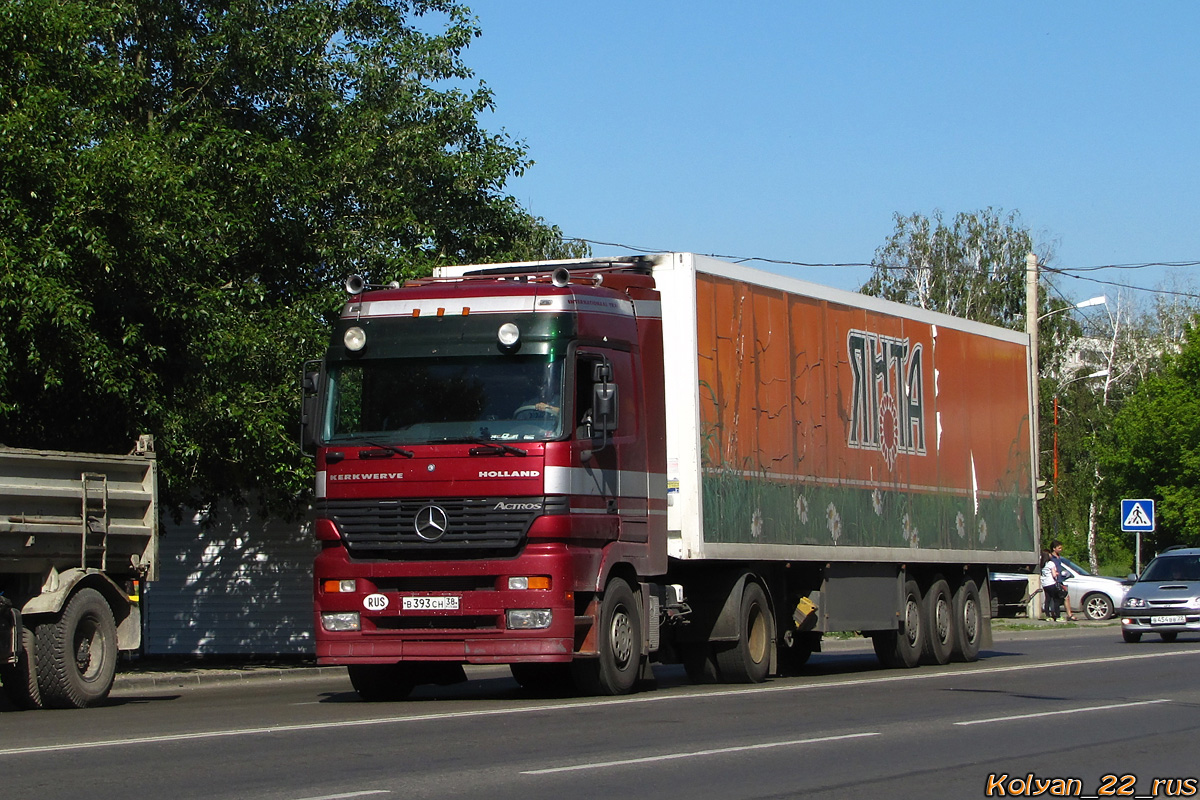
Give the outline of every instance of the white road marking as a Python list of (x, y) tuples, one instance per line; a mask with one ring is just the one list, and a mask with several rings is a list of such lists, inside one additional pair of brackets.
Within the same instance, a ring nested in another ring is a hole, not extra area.
[(1157, 699), (1155, 700), (1141, 701), (1061, 710), (1014, 715), (984, 719), (954, 722), (955, 726), (965, 726), (1036, 718), (1116, 709), (1165, 703), (1172, 702), (1167, 699)]
[(696, 691), (678, 694), (662, 693), (605, 699), (597, 698), (550, 705), (506, 707), (468, 711), (337, 721), (327, 721), (290, 725), (205, 731), (0, 749), (0, 757), (20, 755), (57, 753), (92, 749), (201, 740), (374, 726), (408, 724), (432, 721), (566, 711), (621, 705), (686, 701), (758, 693), (803, 692), (901, 682), (952, 679), (959, 680), (1016, 671), (1050, 670), (1146, 659), (1200, 656), (1200, 650), (1174, 650), (1168, 651), (1061, 661), (1044, 664), (1025, 664), (997, 667), (970, 667), (947, 671), (917, 671), (887, 674), (873, 677), (804, 684), (786, 684)]
[(744, 752), (749, 751), (861, 738), (882, 735), (878, 732), (864, 732), (859, 733), (766, 743), (670, 754), (612, 761), (526, 771), (520, 773), (526, 775), (543, 775), (547, 774), (607, 768), (715, 755)]
[(299, 800), (344, 800), (348, 798), (354, 798), (372, 795), (385, 794), (391, 793), (390, 790), (365, 790), (361, 791), (328, 795), (317, 797), (300, 798)]

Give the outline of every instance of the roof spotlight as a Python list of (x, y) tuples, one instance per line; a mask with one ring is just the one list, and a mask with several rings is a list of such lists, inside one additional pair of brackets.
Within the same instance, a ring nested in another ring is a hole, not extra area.
[(498, 340), (501, 346), (508, 348), (512, 348), (519, 342), (520, 336), (520, 332), (518, 326), (513, 323), (509, 322), (501, 325), (498, 331)]

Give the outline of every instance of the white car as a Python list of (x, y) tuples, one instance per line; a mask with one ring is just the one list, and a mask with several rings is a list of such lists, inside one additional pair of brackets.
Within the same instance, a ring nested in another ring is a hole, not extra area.
[[(1076, 616), (1082, 613), (1088, 620), (1099, 621), (1111, 618), (1121, 606), (1132, 581), (1093, 575), (1085, 569), (1069, 559), (1061, 558), (1071, 607)], [(993, 604), (993, 616), (1007, 615), (1012, 616), (1024, 609), (1027, 597), (1030, 573), (990, 573), (990, 582)], [(1039, 594), (1038, 603), (1044, 602), (1044, 598)]]
[(1113, 578), (1093, 575), (1088, 571), (1067, 558), (1061, 558), (1071, 608), (1077, 615), (1081, 612), (1090, 620), (1106, 620), (1113, 616), (1121, 606), (1130, 586), (1130, 582)]

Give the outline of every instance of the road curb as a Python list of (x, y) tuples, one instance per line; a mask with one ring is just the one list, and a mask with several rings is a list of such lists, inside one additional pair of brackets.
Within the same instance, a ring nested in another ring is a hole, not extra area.
[(296, 665), (285, 667), (264, 667), (252, 666), (239, 668), (198, 666), (178, 671), (138, 671), (136, 667), (130, 671), (116, 674), (113, 691), (129, 689), (193, 688), (199, 686), (227, 684), (234, 685), (247, 682), (286, 681), (330, 677), (344, 677), (346, 673), (345, 667)]
[[(346, 668), (342, 666), (320, 666), (302, 663), (282, 665), (248, 665), (230, 666), (226, 662), (209, 666), (200, 663), (177, 669), (155, 663), (133, 663), (117, 674), (114, 681), (114, 691), (145, 689), (180, 689), (219, 685), (235, 685), (251, 682), (273, 681), (277, 682), (346, 676)], [(993, 626), (993, 641), (1018, 640), (1050, 631), (1070, 635), (1096, 634), (1107, 631), (1118, 636), (1120, 625), (1117, 620), (1099, 622), (1083, 621), (1068, 623), (1037, 620), (1016, 620)], [(859, 637), (844, 639), (826, 637), (822, 644), (822, 652), (850, 650), (871, 646), (869, 640)]]

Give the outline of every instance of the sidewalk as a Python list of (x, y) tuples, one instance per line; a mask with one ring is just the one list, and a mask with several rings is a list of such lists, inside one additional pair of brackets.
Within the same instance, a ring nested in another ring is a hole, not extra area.
[[(244, 681), (278, 681), (347, 676), (343, 666), (317, 666), (311, 657), (296, 657), (254, 658), (230, 656), (183, 657), (178, 656), (153, 656), (119, 663), (113, 691), (144, 689), (186, 688)], [(1113, 619), (1097, 622), (1081, 619), (1072, 623), (1022, 618), (993, 619), (993, 641), (1019, 640), (1046, 630), (1081, 634), (1098, 633), (1108, 628), (1114, 636), (1119, 636), (1119, 620)], [(828, 636), (823, 643), (825, 650), (847, 650), (859, 647), (872, 648), (869, 640), (860, 637), (840, 638)]]

